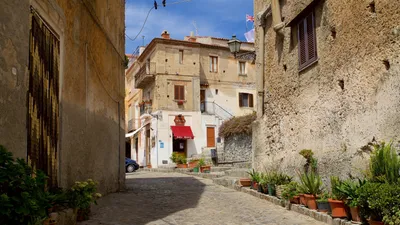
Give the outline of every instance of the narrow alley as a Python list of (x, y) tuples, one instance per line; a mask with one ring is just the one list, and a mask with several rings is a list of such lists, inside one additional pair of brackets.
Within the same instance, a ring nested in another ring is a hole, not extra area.
[(100, 199), (97, 206), (92, 207), (92, 215), (90, 220), (78, 224), (81, 225), (96, 225), (100, 224), (109, 225), (134, 225), (155, 224), (159, 225), (170, 224), (188, 225), (193, 224), (221, 225), (226, 224), (245, 224), (282, 225), (289, 224), (320, 225), (324, 224), (303, 215), (288, 211), (283, 208), (277, 207), (271, 203), (237, 191), (213, 184), (211, 180), (198, 178), (176, 173), (136, 172), (128, 175), (126, 181), (127, 191), (112, 194)]

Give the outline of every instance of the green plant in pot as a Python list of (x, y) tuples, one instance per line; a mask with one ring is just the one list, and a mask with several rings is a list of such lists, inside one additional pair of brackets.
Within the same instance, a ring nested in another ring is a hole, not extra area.
[(358, 198), (357, 190), (361, 188), (366, 182), (365, 180), (358, 179), (357, 181), (351, 180), (346, 180), (342, 182), (340, 182), (340, 184), (336, 186), (336, 193), (341, 192), (340, 196), (345, 199), (344, 201), (346, 205), (350, 206), (351, 217), (352, 215), (352, 220), (356, 222), (360, 222), (361, 220), (359, 213), (359, 209), (357, 200)]
[(296, 204), (300, 204), (300, 197), (298, 196), (299, 192), (298, 190), (299, 186), (299, 185), (297, 182), (293, 181), (292, 180), (289, 184), (285, 185), (282, 191), (282, 198), (290, 201), (290, 203)]
[(70, 200), (70, 207), (76, 209), (78, 217), (77, 218), (78, 221), (87, 220), (89, 216), (90, 210), (90, 205), (93, 203), (97, 204), (97, 199), (101, 197), (101, 193), (97, 193), (97, 182), (96, 182), (91, 179), (86, 180), (88, 181), (80, 182), (75, 182), (75, 183), (68, 192), (68, 197)]
[(260, 182), (260, 173), (256, 171), (255, 171), (254, 167), (253, 169), (247, 172), (247, 173), (250, 177), (251, 181), (251, 187), (249, 188), (257, 190), (259, 188), (257, 187), (259, 180)]
[(290, 176), (283, 173), (277, 173), (276, 176), (276, 195), (278, 198), (282, 198), (282, 193), (285, 186), (289, 184), (292, 180), (293, 178)]
[(329, 212), (331, 211), (328, 200), (330, 198), (330, 194), (327, 192), (323, 192), (316, 201), (317, 203), (317, 207), (319, 212)]
[[(312, 150), (310, 149), (304, 149), (302, 150), (298, 153), (306, 159), (306, 164), (304, 166), (304, 172), (306, 173), (312, 171), (312, 172), (316, 173), (317, 171), (317, 159), (313, 157), (314, 154)], [(311, 170), (310, 169), (311, 167)]]
[(311, 170), (310, 172), (306, 173), (299, 174), (300, 181), (300, 189), (306, 199), (308, 208), (316, 210), (317, 208), (316, 196), (322, 192), (322, 180), (320, 176)]
[(200, 168), (200, 172), (203, 173), (209, 173), (211, 169), (211, 168), (212, 167), (207, 164), (205, 159), (203, 158), (205, 157), (203, 157), (199, 159), (198, 165)]
[(52, 208), (51, 201), (51, 197), (49, 193), (45, 191), (46, 182), (47, 176), (41, 171), (35, 171), (22, 159), (14, 159), (12, 153), (8, 152), (4, 147), (0, 145), (0, 224), (15, 225), (25, 224), (29, 225), (33, 225), (45, 220), (48, 216), (48, 209)]
[(346, 218), (347, 216), (345, 205), (345, 201), (347, 197), (339, 188), (342, 184), (344, 182), (340, 180), (339, 177), (335, 176), (331, 176), (330, 178), (331, 186), (331, 198), (328, 199), (329, 204), (332, 211), (332, 215), (330, 215), (334, 218)]

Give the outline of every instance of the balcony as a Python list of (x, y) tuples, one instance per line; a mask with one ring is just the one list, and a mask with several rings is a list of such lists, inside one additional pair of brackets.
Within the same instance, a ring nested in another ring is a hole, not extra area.
[(149, 62), (139, 70), (137, 74), (135, 74), (135, 88), (142, 89), (143, 89), (152, 82), (154, 81), (156, 72), (156, 63), (154, 62)]

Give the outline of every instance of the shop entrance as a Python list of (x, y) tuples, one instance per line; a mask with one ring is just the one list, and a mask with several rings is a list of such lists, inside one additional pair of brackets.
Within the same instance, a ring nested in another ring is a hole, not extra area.
[(173, 152), (183, 156), (186, 158), (187, 154), (187, 140), (185, 139), (177, 139), (173, 138)]

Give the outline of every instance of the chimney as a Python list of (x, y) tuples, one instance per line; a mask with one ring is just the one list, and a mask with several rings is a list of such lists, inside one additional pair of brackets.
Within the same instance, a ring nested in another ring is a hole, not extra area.
[(166, 39), (170, 39), (170, 33), (169, 35), (168, 31), (164, 30), (161, 35), (162, 38)]
[(139, 56), (144, 52), (145, 48), (145, 46), (140, 46), (139, 51)]
[(194, 33), (195, 32), (191, 31), (190, 36), (188, 40), (188, 41), (192, 42), (196, 42), (196, 36), (195, 38)]

